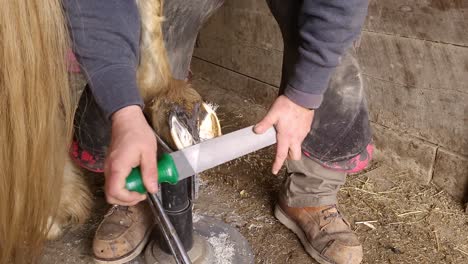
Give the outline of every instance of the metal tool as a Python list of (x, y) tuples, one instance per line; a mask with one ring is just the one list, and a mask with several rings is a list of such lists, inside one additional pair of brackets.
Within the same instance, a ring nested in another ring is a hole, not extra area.
[[(198, 182), (199, 177), (198, 173), (195, 173), (189, 182), (189, 187), (188, 185), (189, 191), (189, 196), (192, 201), (196, 200), (198, 197), (198, 193), (199, 189)], [(164, 152), (169, 153), (175, 152), (174, 151), (174, 150), (168, 146), (168, 144), (156, 133), (154, 133), (158, 143), (162, 148)]]
[(191, 264), (191, 261), (183, 246), (183, 245), (178, 236), (176, 231), (173, 226), (168, 217), (163, 210), (162, 205), (158, 197), (154, 194), (148, 193), (148, 200), (150, 204), (150, 207), (154, 215), (164, 237), (167, 242), (177, 264)]
[[(203, 171), (276, 143), (276, 131), (272, 128), (260, 135), (253, 133), (253, 126), (251, 126), (189, 147), (169, 154), (163, 154), (161, 158), (158, 162), (158, 182), (161, 183), (165, 182), (174, 184), (181, 180)], [(168, 244), (177, 264), (190, 264), (191, 262), (180, 240), (174, 227), (165, 213), (159, 198), (154, 194), (148, 193), (150, 206), (160, 227), (164, 237)], [(134, 168), (126, 180), (126, 188), (131, 191), (136, 191), (142, 193), (147, 192), (142, 180), (140, 168)], [(159, 143), (164, 142), (157, 136)], [(166, 144), (164, 147), (169, 148)]]
[[(252, 126), (218, 137), (203, 142), (169, 154), (163, 154), (161, 158), (158, 162), (158, 180), (160, 183), (165, 182), (175, 184), (180, 180), (232, 160), (276, 143), (276, 131), (272, 127), (263, 134), (257, 134), (253, 132), (253, 126)], [(147, 192), (142, 181), (141, 172), (139, 168), (134, 168), (126, 180), (126, 187), (128, 190), (144, 193)]]
[[(191, 261), (175, 229), (166, 213), (165, 213), (162, 205), (157, 195), (149, 193), (147, 193), (148, 197), (148, 201), (151, 209), (155, 218), (156, 222), (160, 228), (162, 234), (166, 241), (177, 264), (191, 264)], [(166, 152), (171, 152), (173, 151), (155, 132), (155, 136), (158, 142)]]

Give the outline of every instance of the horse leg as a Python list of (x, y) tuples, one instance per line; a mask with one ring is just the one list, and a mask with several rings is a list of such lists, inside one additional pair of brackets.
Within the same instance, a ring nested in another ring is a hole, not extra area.
[(85, 181), (83, 171), (76, 167), (72, 161), (68, 159), (65, 167), (61, 192), (61, 196), (56, 217), (49, 217), (49, 224), (50, 228), (46, 238), (51, 239), (56, 239), (61, 235), (66, 227), (73, 225), (83, 224), (89, 216), (92, 205), (93, 198), (88, 186)]
[[(208, 132), (201, 134), (216, 136), (221, 135), (219, 122), (212, 108), (208, 105), (203, 103), (200, 95), (186, 81), (197, 35), (203, 24), (211, 14), (221, 6), (224, 1), (216, 0), (200, 0), (188, 1), (178, 0), (164, 1), (163, 13), (153, 8), (153, 14), (147, 13), (148, 5), (161, 8), (160, 2), (155, 3), (153, 0), (139, 2), (142, 21), (142, 35), (141, 52), (143, 59), (138, 70), (139, 80), (139, 87), (147, 106), (145, 112), (149, 118), (154, 129), (160, 134), (163, 139), (174, 147), (179, 148), (183, 145), (182, 142), (173, 142), (175, 136), (168, 123), (178, 122), (169, 119), (177, 107), (179, 114), (187, 114), (191, 120), (200, 120), (199, 125), (204, 122)], [(159, 70), (148, 71), (151, 65), (158, 65)], [(164, 22), (155, 15), (164, 16)], [(202, 110), (198, 113), (193, 109), (198, 107)], [(159, 23), (158, 27), (154, 26), (155, 21)]]
[(168, 1), (164, 1), (164, 14), (165, 20), (163, 24), (163, 33), (164, 41), (168, 56), (170, 68), (175, 79), (183, 80), (187, 78), (197, 36), (203, 25), (207, 20), (216, 10), (222, 6), (224, 0), (195, 0), (191, 1), (179, 0), (172, 0)]

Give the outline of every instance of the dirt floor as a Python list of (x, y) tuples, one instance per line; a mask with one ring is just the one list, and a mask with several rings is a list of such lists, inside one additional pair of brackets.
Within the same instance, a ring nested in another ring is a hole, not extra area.
[[(468, 215), (464, 212), (462, 205), (452, 200), (447, 194), (433, 186), (422, 186), (410, 180), (411, 175), (404, 171), (395, 171), (377, 161), (363, 173), (349, 176), (347, 183), (339, 193), (340, 208), (358, 234), (363, 244), (365, 254), (363, 263), (468, 263)], [(200, 195), (195, 205), (195, 213), (213, 216), (239, 229), (250, 243), (254, 251), (256, 263), (315, 263), (305, 252), (295, 236), (274, 218), (272, 212), (278, 188), (284, 179), (284, 172), (280, 172), (279, 176), (271, 175), (270, 168), (275, 149), (269, 148), (238, 159), (213, 169), (201, 175)], [(46, 249), (42, 263), (92, 263), (91, 250), (93, 234), (107, 208), (101, 187), (102, 179), (101, 175), (89, 175), (89, 179), (95, 189), (96, 204), (92, 218), (83, 226), (68, 232), (61, 240), (50, 242)], [(195, 79), (194, 85), (206, 99), (219, 105), (218, 114), (225, 133), (254, 124), (264, 115), (266, 109), (231, 92), (219, 89), (205, 80)], [(140, 257), (130, 263), (144, 263), (144, 259)]]

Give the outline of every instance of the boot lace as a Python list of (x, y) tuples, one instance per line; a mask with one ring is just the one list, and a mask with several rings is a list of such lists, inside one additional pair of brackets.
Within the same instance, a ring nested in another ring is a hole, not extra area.
[(125, 213), (126, 214), (132, 213), (134, 212), (130, 211), (128, 206), (115, 205), (114, 204), (104, 216), (105, 217), (107, 217), (113, 214), (118, 211), (121, 211)]
[[(335, 204), (326, 208), (321, 211), (324, 215), (324, 220), (326, 220), (330, 218), (342, 218), (342, 216), (337, 207), (336, 204)], [(333, 211), (333, 212), (330, 211), (334, 210)]]

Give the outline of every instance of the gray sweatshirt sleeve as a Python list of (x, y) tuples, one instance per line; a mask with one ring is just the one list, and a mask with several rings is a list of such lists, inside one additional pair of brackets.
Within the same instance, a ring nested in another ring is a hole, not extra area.
[(87, 78), (95, 99), (108, 118), (117, 110), (130, 105), (138, 105), (142, 107), (143, 103), (137, 87), (136, 76), (136, 70), (138, 65), (139, 55), (140, 21), (139, 14), (135, 0), (64, 0), (63, 2), (69, 26), (74, 51), (81, 66)]
[(303, 4), (300, 11), (298, 24), (301, 43), (299, 49), (299, 57), (292, 76), (288, 81), (284, 94), (294, 102), (309, 109), (315, 109), (319, 107), (323, 99), (323, 95), (328, 86), (330, 78), (334, 70), (339, 63), (342, 56), (346, 50), (359, 35), (367, 13), (368, 0), (304, 0)]

